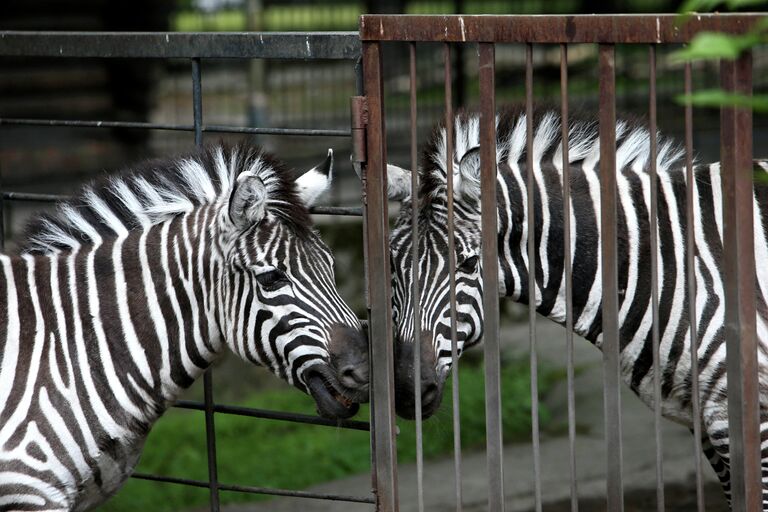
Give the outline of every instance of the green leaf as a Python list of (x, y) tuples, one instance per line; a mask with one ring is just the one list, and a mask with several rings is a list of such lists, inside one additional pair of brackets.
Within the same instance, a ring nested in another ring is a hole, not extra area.
[(729, 11), (733, 11), (754, 6), (765, 7), (767, 0), (685, 0), (678, 10), (679, 14), (684, 14), (694, 12), (710, 12), (715, 10), (719, 6), (724, 3)]
[(751, 96), (728, 92), (720, 89), (708, 89), (695, 92), (689, 95), (677, 95), (676, 101), (683, 104), (688, 104), (699, 107), (718, 108), (724, 106), (735, 106), (749, 108), (755, 111), (762, 112), (768, 112), (768, 95), (763, 94)]
[(708, 59), (712, 60), (721, 59), (732, 60), (738, 58), (743, 51), (759, 43), (762, 35), (754, 31), (743, 35), (733, 35), (717, 32), (701, 32), (694, 37), (686, 47), (671, 54), (670, 58), (672, 62), (684, 62)]
[(744, 8), (755, 6), (766, 7), (766, 0), (726, 0), (726, 4), (729, 10), (733, 10), (732, 11)]
[(686, 0), (681, 6), (678, 11), (678, 12), (682, 14), (692, 12), (704, 12), (712, 10), (723, 2), (723, 0)]

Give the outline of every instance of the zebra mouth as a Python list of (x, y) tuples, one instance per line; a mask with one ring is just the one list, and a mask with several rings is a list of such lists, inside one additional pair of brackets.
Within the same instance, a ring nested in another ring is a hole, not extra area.
[(355, 394), (346, 392), (343, 387), (332, 374), (329, 368), (325, 366), (317, 366), (310, 369), (306, 380), (309, 391), (316, 403), (318, 414), (323, 417), (331, 419), (345, 419), (350, 417), (357, 413), (359, 409), (359, 404), (353, 396)]

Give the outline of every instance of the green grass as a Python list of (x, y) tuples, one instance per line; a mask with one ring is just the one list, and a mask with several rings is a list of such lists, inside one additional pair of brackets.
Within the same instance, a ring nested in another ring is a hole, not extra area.
[[(298, 489), (353, 474), (370, 471), (369, 437), (367, 432), (238, 417), (219, 414), (215, 416), (219, 479), (223, 482), (247, 485)], [(203, 413), (173, 409), (159, 421), (149, 436), (137, 471), (170, 476), (207, 480), (207, 470)], [(137, 510), (172, 511), (206, 506), (208, 500), (207, 490), (131, 479), (121, 491), (100, 510), (129, 511)], [(512, 442), (530, 439), (530, 391), (528, 361), (512, 360), (504, 363), (502, 370), (503, 422), (505, 441)], [(481, 448), (485, 444), (483, 368), (477, 360), (463, 359), (460, 366), (462, 449)], [(428, 459), (451, 453), (453, 440), (451, 426), (450, 383), (445, 389), (443, 406), (435, 416), (424, 423), (424, 454)], [(298, 412), (313, 413), (314, 405), (310, 398), (292, 389), (280, 389), (257, 394), (244, 402), (246, 406)], [(401, 462), (415, 461), (415, 435), (413, 422), (399, 420), (398, 457)], [(540, 390), (543, 395), (563, 375), (550, 369), (539, 368)], [(265, 497), (222, 491), (222, 502), (229, 503), (261, 499)], [(369, 407), (363, 407), (357, 418), (368, 418)], [(543, 425), (547, 423), (548, 412), (542, 408), (540, 416)], [(348, 494), (365, 494), (368, 489), (349, 489)]]

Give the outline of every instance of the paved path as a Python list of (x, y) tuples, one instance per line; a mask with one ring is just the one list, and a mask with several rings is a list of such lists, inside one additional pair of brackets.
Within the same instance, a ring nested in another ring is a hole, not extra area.
[[(577, 430), (576, 454), (578, 494), (582, 510), (604, 510), (606, 452), (603, 441), (602, 371), (600, 353), (585, 340), (578, 338), (574, 341), (576, 366), (583, 369), (575, 378)], [(623, 451), (626, 512), (655, 509), (655, 471), (653, 415), (630, 391), (624, 389), (622, 395)], [(686, 428), (663, 420), (664, 469), (667, 510), (695, 510), (693, 439)], [(569, 510), (570, 494), (567, 429), (561, 436), (541, 438), (541, 482), (546, 510)], [(532, 511), (533, 502), (532, 451), (529, 443), (504, 446), (504, 477), (507, 511)], [(453, 459), (449, 458), (429, 461), (425, 464), (424, 481), (426, 511), (455, 510)], [(486, 461), (484, 453), (472, 452), (463, 455), (462, 484), (465, 512), (486, 510), (487, 490)], [(329, 506), (328, 502), (282, 498), (255, 505), (227, 507), (226, 512), (304, 512), (333, 510), (339, 512), (370, 511), (374, 508), (369, 505), (339, 503)], [(565, 367), (564, 330), (548, 321), (540, 320), (537, 328), (539, 360)], [(317, 486), (312, 491), (365, 495), (370, 488), (370, 475), (364, 474)], [(415, 464), (404, 464), (399, 467), (401, 512), (416, 510)], [(543, 398), (553, 416), (553, 424), (567, 425), (566, 387), (564, 382)], [(527, 355), (527, 325), (503, 329), (504, 351)], [(704, 472), (707, 483), (707, 510), (727, 510), (712, 470), (706, 465)]]

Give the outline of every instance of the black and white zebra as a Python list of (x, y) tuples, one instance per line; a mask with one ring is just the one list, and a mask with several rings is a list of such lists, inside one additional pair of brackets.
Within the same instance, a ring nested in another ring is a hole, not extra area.
[[(421, 343), (423, 416), (428, 417), (437, 409), (451, 364), (449, 274), (447, 257), (446, 144), (444, 127), (439, 127), (423, 154), (420, 172), (418, 236), (421, 325), (414, 329), (411, 300), (411, 197), (409, 171), (388, 165), (388, 182), (391, 198), (405, 199), (391, 238), (394, 326), (396, 343), (396, 402), (399, 415), (414, 417), (413, 338)], [(618, 187), (618, 232), (620, 368), (624, 382), (649, 406), (654, 407), (650, 263), (650, 212), (649, 135), (645, 128), (619, 120), (616, 126), (616, 163)], [(729, 495), (726, 377), (722, 259), (722, 211), (720, 170), (717, 164), (695, 166), (694, 203), (696, 256), (698, 352), (702, 446)], [(683, 151), (670, 140), (659, 138), (657, 158), (658, 180), (658, 278), (662, 413), (666, 417), (693, 428), (686, 248), (686, 182)], [(571, 198), (571, 256), (573, 263), (573, 330), (600, 348), (602, 344), (599, 145), (596, 121), (571, 120), (568, 126)], [(537, 312), (561, 324), (566, 322), (563, 227), (562, 145), (559, 115), (541, 110), (534, 115), (533, 168), (535, 183), (535, 297)], [(455, 119), (454, 189), (458, 352), (479, 342), (483, 331), (480, 253), (479, 121), (477, 115), (461, 114)], [(499, 294), (521, 303), (529, 302), (526, 143), (526, 113), (507, 109), (497, 116), (497, 169)], [(762, 440), (768, 437), (768, 273), (763, 262), (768, 261), (768, 185), (757, 179), (754, 189), (754, 224), (758, 313), (757, 322)], [(768, 443), (762, 447), (764, 490), (768, 475)], [(768, 162), (758, 160), (755, 173), (768, 173)]]
[(75, 199), (59, 204), (56, 212), (33, 221), (19, 256), (0, 256), (0, 510), (88, 510), (114, 494), (132, 472), (152, 424), (227, 347), (243, 359), (265, 367), (314, 398), (319, 413), (330, 418), (348, 418), (367, 397), (368, 375), (367, 344), (358, 319), (336, 292), (332, 254), (313, 230), (307, 207), (330, 184), (332, 157), (294, 181), (286, 167), (257, 148), (245, 145), (234, 147), (212, 147), (185, 157), (149, 163), (82, 189)]

